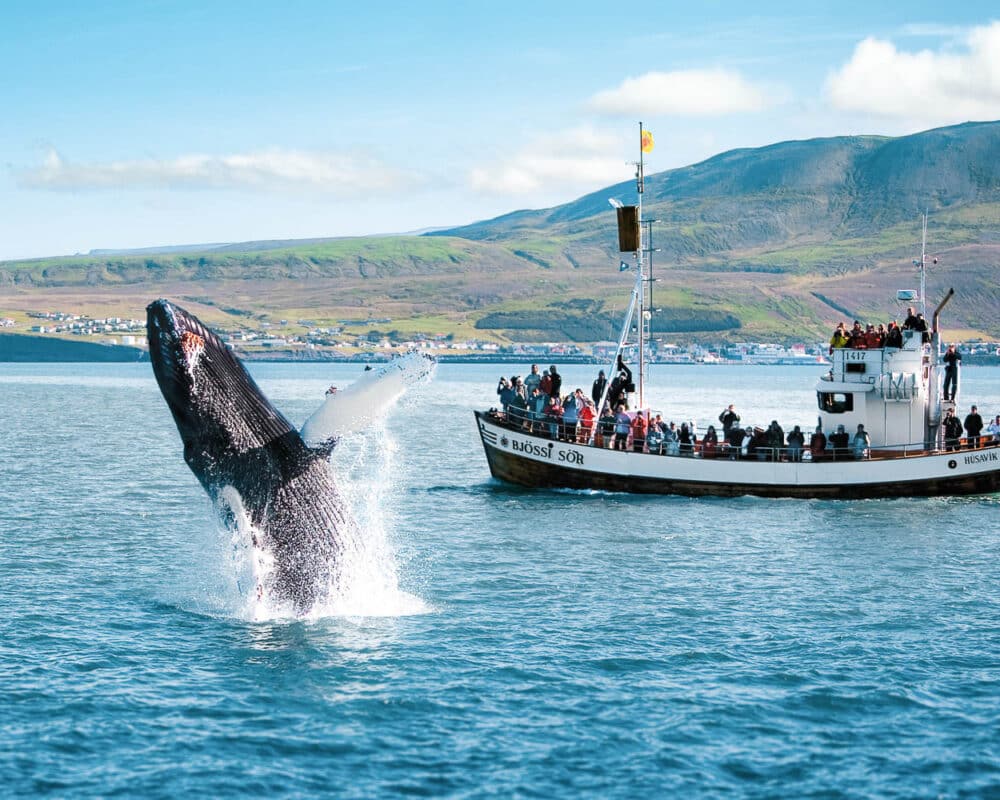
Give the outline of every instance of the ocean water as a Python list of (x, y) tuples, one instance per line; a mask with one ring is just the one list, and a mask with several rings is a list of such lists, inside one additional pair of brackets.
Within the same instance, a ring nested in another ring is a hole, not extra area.
[[(435, 381), (403, 399), (383, 425), (340, 443), (333, 465), (369, 545), (371, 586), (346, 607), (308, 621), (254, 617), (231, 537), (219, 528), (203, 491), (182, 460), (179, 437), (147, 365), (0, 365), (0, 598), (0, 795), (16, 797), (336, 796), (341, 797), (1000, 797), (1000, 497), (853, 502), (677, 498), (519, 490), (491, 481), (470, 410), (494, 404), (497, 375), (526, 372), (525, 366), (440, 366)], [(732, 401), (748, 424), (814, 425), (814, 371), (800, 367), (653, 367), (648, 394), (669, 419), (709, 423)], [(254, 365), (252, 371), (277, 406), (298, 424), (322, 401), (325, 386), (354, 379), (358, 366)], [(963, 372), (962, 399), (991, 414), (1000, 412), (1000, 368), (968, 368)], [(564, 386), (589, 388), (596, 368), (567, 367)]]

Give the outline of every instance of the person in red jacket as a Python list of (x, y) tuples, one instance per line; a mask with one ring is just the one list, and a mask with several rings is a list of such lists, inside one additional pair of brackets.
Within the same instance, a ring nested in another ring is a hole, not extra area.
[(636, 413), (635, 417), (632, 422), (631, 428), (634, 452), (643, 452), (645, 444), (647, 428), (647, 423), (645, 415), (641, 411)]
[(588, 400), (584, 400), (583, 405), (579, 412), (577, 439), (578, 443), (586, 443), (589, 441), (594, 419), (594, 404)]

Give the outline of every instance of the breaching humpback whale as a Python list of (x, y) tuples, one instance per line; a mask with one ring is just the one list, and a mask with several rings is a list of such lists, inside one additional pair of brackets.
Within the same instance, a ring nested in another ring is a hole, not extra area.
[(338, 491), (328, 458), (338, 438), (370, 421), (397, 399), (407, 386), (430, 374), (434, 361), (419, 355), (404, 356), (375, 371), (367, 372), (345, 390), (328, 395), (324, 405), (305, 423), (302, 436), (270, 402), (228, 347), (197, 318), (162, 298), (147, 306), (147, 329), (150, 357), (157, 382), (175, 420), (184, 448), (184, 458), (230, 527), (244, 517), (251, 525), (254, 548), (265, 555), (269, 567), (264, 575), (258, 575), (258, 591), (271, 605), (291, 608), (299, 617), (327, 599), (337, 585), (344, 537), (354, 535), (355, 524)]

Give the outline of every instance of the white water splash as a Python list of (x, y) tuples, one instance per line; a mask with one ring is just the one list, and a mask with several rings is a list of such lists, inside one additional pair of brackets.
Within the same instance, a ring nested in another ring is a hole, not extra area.
[(262, 532), (256, 529), (246, 511), (241, 497), (235, 487), (227, 486), (220, 491), (216, 505), (216, 512), (230, 536), (230, 562), (225, 567), (231, 570), (239, 597), (235, 610), (238, 616), (252, 620), (267, 618), (264, 596), (264, 589), (273, 570), (274, 560), (270, 553), (259, 546), (262, 539)]
[[(334, 460), (339, 486), (350, 517), (344, 529), (337, 532), (342, 548), (327, 599), (313, 607), (305, 616), (308, 621), (330, 617), (396, 617), (427, 613), (432, 610), (421, 598), (400, 588), (397, 558), (388, 534), (392, 521), (390, 500), (396, 488), (392, 480), (395, 443), (380, 424), (363, 433), (345, 437), (338, 446)], [(268, 590), (274, 566), (272, 555), (261, 546), (263, 534), (254, 527), (237, 491), (230, 486), (220, 492), (216, 510), (231, 538), (230, 561), (225, 567), (232, 572), (240, 596), (237, 602), (228, 604), (240, 617), (253, 621), (270, 621), (297, 617), (290, 603), (275, 601)]]
[(342, 557), (340, 581), (331, 594), (331, 599), (324, 607), (314, 610), (318, 616), (403, 616), (426, 613), (431, 610), (422, 599), (400, 588), (397, 557), (388, 532), (393, 529), (392, 500), (398, 489), (394, 459), (397, 445), (381, 423), (370, 427), (363, 433), (347, 437), (339, 444), (334, 455), (334, 462), (346, 504), (354, 512), (361, 535), (346, 543)]

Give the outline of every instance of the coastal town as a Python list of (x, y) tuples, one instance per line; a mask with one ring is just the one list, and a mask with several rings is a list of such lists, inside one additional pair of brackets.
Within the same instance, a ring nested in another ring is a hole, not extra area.
[[(558, 359), (564, 363), (604, 363), (615, 354), (615, 341), (588, 343), (560, 342), (524, 342), (503, 344), (485, 339), (460, 339), (450, 333), (403, 333), (392, 328), (393, 320), (386, 318), (363, 320), (342, 320), (335, 324), (321, 324), (309, 319), (252, 320), (236, 326), (220, 326), (217, 331), (227, 345), (247, 360), (385, 360), (397, 353), (415, 350), (427, 352), (444, 360), (493, 361)], [(784, 344), (764, 342), (671, 342), (664, 338), (654, 338), (646, 344), (646, 358), (651, 363), (700, 364), (755, 364), (816, 366), (828, 362), (829, 341)], [(5, 332), (72, 341), (81, 339), (103, 345), (145, 348), (145, 320), (112, 316), (101, 318), (70, 311), (29, 311), (21, 322), (11, 317), (0, 317), (0, 335)], [(964, 356), (983, 363), (1000, 362), (1000, 341), (973, 340), (957, 343)]]

